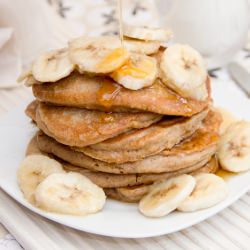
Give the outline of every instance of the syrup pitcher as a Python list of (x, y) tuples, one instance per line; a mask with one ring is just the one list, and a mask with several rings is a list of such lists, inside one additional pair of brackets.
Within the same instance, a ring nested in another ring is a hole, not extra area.
[(249, 26), (249, 4), (247, 0), (188, 0), (156, 0), (158, 7), (162, 23), (162, 26), (172, 28), (174, 35), (174, 42), (185, 43), (189, 44), (202, 53), (205, 58), (208, 68), (211, 69), (225, 65), (232, 60), (237, 51), (239, 51), (244, 45), (246, 41), (247, 33)]

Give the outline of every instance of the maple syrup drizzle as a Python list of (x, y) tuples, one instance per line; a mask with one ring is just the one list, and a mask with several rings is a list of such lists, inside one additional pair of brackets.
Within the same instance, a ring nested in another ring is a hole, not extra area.
[(102, 105), (108, 107), (112, 105), (113, 101), (116, 97), (120, 91), (121, 90), (121, 86), (110, 81), (106, 79), (102, 82), (100, 87), (97, 93), (97, 101)]
[(98, 69), (106, 71), (107, 70), (111, 68), (109, 67), (113, 67), (118, 64), (117, 63), (119, 64), (121, 60), (123, 61), (125, 56), (125, 59), (128, 53), (126, 49), (122, 47), (123, 48), (117, 48), (112, 51), (97, 65)]
[[(121, 86), (117, 84), (111, 82), (107, 80), (104, 80), (101, 84), (101, 85), (97, 93), (97, 101), (102, 105), (108, 107), (112, 105), (113, 101), (116, 97), (119, 92), (120, 92), (121, 88)], [(117, 0), (117, 11), (118, 15), (119, 31), (119, 36), (121, 43), (122, 47), (123, 45), (123, 36), (122, 17), (122, 0)], [(103, 120), (112, 120), (112, 118), (108, 117), (107, 117)]]
[(123, 34), (122, 19), (123, 21), (122, 16), (122, 0), (118, 0), (117, 7), (118, 16), (119, 30), (119, 36), (121, 43), (122, 47), (123, 45)]
[(115, 121), (115, 118), (113, 114), (111, 113), (104, 113), (100, 115), (99, 120), (100, 123), (105, 123), (103, 124), (107, 123), (111, 123)]
[(237, 175), (237, 173), (235, 173), (224, 170), (220, 167), (219, 168), (216, 172), (215, 174), (220, 177), (224, 179), (225, 180), (227, 180)]

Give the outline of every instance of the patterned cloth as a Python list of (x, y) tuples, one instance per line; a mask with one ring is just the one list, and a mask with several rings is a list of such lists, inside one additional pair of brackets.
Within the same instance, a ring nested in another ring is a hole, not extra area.
[[(94, 35), (114, 35), (118, 34), (118, 25), (117, 0), (73, 0), (75, 1), (67, 0), (49, 0), (49, 2), (52, 6), (59, 14), (62, 17), (73, 23), (77, 28), (79, 33), (83, 34)], [(157, 27), (159, 25), (159, 21), (157, 17), (157, 13), (154, 1), (150, 0), (122, 0), (123, 12), (122, 14), (123, 18), (123, 22), (128, 24), (145, 25), (153, 27)]]

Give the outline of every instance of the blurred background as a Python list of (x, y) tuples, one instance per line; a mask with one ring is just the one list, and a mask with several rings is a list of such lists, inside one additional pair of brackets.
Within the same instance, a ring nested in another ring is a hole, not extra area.
[[(118, 28), (117, 9), (117, 0), (0, 0), (0, 88), (16, 87), (16, 78), (27, 65), (43, 51), (64, 46), (70, 38), (82, 35), (117, 35)], [(248, 38), (249, 20), (249, 1), (244, 0), (149, 0), (123, 0), (123, 22), (134, 25), (140, 25), (152, 27), (170, 27), (174, 33), (174, 42), (188, 43), (202, 53), (212, 76), (221, 68), (234, 60), (243, 61), (248, 69), (248, 60), (243, 60), (249, 57), (250, 42)]]

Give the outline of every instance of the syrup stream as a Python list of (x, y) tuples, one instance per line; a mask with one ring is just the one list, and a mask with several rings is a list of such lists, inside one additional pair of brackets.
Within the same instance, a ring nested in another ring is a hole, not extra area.
[(123, 34), (122, 19), (122, 0), (118, 0), (117, 7), (119, 27), (119, 36), (121, 43), (122, 47), (123, 45)]

